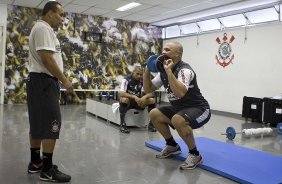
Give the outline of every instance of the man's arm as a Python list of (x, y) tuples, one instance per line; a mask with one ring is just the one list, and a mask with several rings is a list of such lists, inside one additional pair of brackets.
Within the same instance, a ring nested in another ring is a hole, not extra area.
[(63, 86), (66, 88), (67, 92), (72, 92), (73, 90), (73, 88), (71, 82), (67, 79), (63, 73), (59, 68), (55, 61), (53, 56), (53, 52), (51, 51), (43, 50), (39, 50), (41, 51), (37, 51), (44, 65), (51, 74), (57, 78), (58, 78), (58, 80), (62, 82)]
[(135, 100), (137, 98), (139, 98), (137, 96), (123, 91), (120, 91), (119, 94), (120, 97), (127, 98)]
[(186, 94), (187, 90), (184, 84), (178, 80), (177, 79), (173, 74), (173, 73), (170, 69), (170, 72), (167, 72), (168, 80), (170, 87), (172, 91), (176, 96), (181, 98)]
[(153, 98), (154, 97), (153, 93), (148, 93), (143, 96), (141, 97), (144, 99)]
[[(174, 62), (170, 59), (169, 59), (165, 61), (164, 68), (166, 72), (168, 79), (169, 84), (172, 91), (176, 96), (181, 98), (185, 95), (188, 90), (185, 85), (176, 78), (173, 73), (171, 68), (174, 66), (173, 63)], [(183, 77), (185, 77), (184, 75)]]
[(153, 92), (158, 89), (153, 85), (153, 84), (151, 80), (151, 76), (150, 72), (146, 66), (145, 69), (145, 70), (143, 74), (143, 85), (144, 91), (147, 95), (148, 94)]
[(124, 80), (123, 78), (120, 85), (120, 89), (119, 96), (121, 98), (125, 98), (137, 100), (135, 99), (138, 98), (137, 96), (126, 92), (127, 90), (128, 85), (128, 81), (124, 78)]

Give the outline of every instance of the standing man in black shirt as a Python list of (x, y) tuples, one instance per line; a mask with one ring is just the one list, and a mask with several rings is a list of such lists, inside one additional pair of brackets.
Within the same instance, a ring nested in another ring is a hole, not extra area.
[[(143, 79), (142, 81), (143, 70), (141, 66), (136, 66), (131, 74), (125, 77), (121, 82), (121, 87), (119, 95), (120, 99), (120, 105), (119, 109), (120, 113), (120, 132), (125, 133), (130, 133), (130, 132), (127, 128), (125, 121), (125, 117), (126, 113), (129, 109), (138, 109), (143, 110), (147, 105), (148, 107), (148, 112), (150, 112), (154, 107), (155, 109), (155, 101), (153, 93), (144, 94), (142, 91), (143, 87)], [(149, 122), (148, 126), (148, 130), (153, 132), (157, 132), (155, 128), (151, 122)]]
[(193, 169), (202, 162), (202, 158), (196, 146), (193, 133), (193, 129), (196, 129), (202, 126), (209, 121), (211, 114), (209, 104), (202, 95), (197, 84), (196, 74), (190, 66), (190, 65), (182, 61), (183, 48), (181, 44), (177, 42), (169, 42), (164, 45), (162, 53), (164, 59), (162, 64), (163, 70), (155, 78), (151, 80), (150, 73), (146, 67), (143, 77), (145, 93), (151, 93), (163, 85), (166, 89), (168, 99), (171, 105), (169, 106), (163, 106), (153, 109), (150, 113), (150, 119), (158, 131), (159, 131), (166, 141), (166, 146), (159, 155), (155, 156), (158, 158), (166, 158), (172, 155), (181, 153), (181, 148), (175, 141), (171, 133), (169, 126), (176, 130), (187, 146), (189, 150), (189, 154), (184, 163), (180, 165), (180, 169)]

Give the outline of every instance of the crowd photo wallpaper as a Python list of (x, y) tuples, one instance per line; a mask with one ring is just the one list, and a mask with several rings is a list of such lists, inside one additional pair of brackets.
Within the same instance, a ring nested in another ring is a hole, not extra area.
[[(65, 20), (63, 24), (56, 32), (61, 45), (62, 55), (64, 63), (64, 73), (72, 82), (74, 89), (80, 89), (67, 97), (68, 103), (84, 103), (86, 98), (96, 96), (99, 90), (119, 90), (119, 84), (122, 78), (131, 73), (134, 66), (139, 65), (144, 66), (149, 56), (155, 54), (160, 54), (162, 47), (162, 29), (145, 23), (115, 19), (105, 17), (79, 14), (66, 12)], [(28, 75), (28, 70), (29, 34), (34, 24), (41, 16), (41, 10), (37, 9), (10, 5), (8, 7), (6, 51), (4, 88), (5, 92), (4, 99), (5, 104), (26, 104), (26, 87), (25, 82)], [(89, 92), (92, 90), (97, 90), (96, 92)]]

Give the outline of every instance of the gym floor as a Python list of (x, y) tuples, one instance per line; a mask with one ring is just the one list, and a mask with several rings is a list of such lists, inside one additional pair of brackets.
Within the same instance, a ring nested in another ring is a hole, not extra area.
[[(54, 156), (54, 163), (64, 172), (72, 176), (71, 184), (107, 184), (111, 183), (120, 184), (165, 184), (169, 183), (174, 184), (192, 184), (196, 183), (223, 184), (230, 184), (235, 182), (199, 168), (188, 171), (181, 171), (177, 168), (182, 162), (174, 159), (156, 159), (155, 155), (157, 152), (144, 146), (144, 142), (148, 140), (159, 140), (163, 138), (157, 133), (149, 132), (144, 128), (130, 128), (131, 132), (129, 135), (120, 133), (117, 125), (112, 124), (87, 113), (85, 105), (66, 105), (61, 107), (63, 120), (63, 124), (60, 138), (56, 146)], [(0, 179), (1, 183), (10, 184), (30, 184), (47, 183), (39, 181), (38, 174), (29, 175), (26, 170), (30, 158), (28, 136), (28, 118), (26, 105), (5, 105), (0, 107), (0, 116), (1, 120), (0, 125), (1, 136), (0, 141)], [(240, 131), (244, 128), (252, 128), (263, 127), (260, 123), (245, 122), (245, 119), (239, 116), (225, 113), (213, 112), (211, 119), (208, 124), (194, 132), (195, 137), (206, 137), (225, 142), (229, 144), (234, 144), (279, 155), (282, 156), (282, 135), (274, 136), (244, 138), (239, 133), (233, 141), (228, 141), (225, 136), (221, 135), (229, 125)], [(176, 132), (172, 131), (176, 138), (179, 138)]]

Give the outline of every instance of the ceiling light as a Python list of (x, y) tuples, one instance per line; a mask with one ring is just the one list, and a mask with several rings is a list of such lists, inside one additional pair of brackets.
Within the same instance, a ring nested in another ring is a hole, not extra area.
[(130, 9), (134, 8), (141, 5), (140, 3), (139, 3), (134, 2), (130, 3), (121, 7), (115, 10), (120, 11), (126, 11)]

